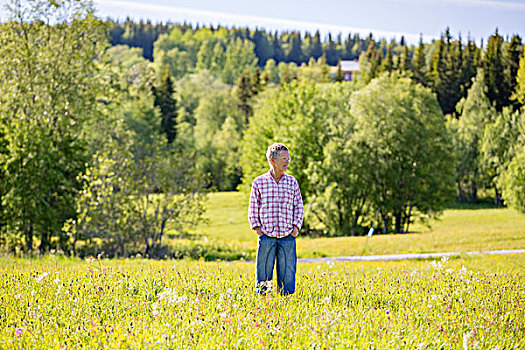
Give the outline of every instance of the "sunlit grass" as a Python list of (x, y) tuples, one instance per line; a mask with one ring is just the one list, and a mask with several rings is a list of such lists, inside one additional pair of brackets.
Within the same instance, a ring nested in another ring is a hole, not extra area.
[[(435, 252), (459, 252), (525, 248), (525, 214), (506, 208), (494, 208), (483, 204), (478, 206), (472, 205), (455, 206), (463, 209), (449, 209), (437, 220), (430, 223), (431, 227), (418, 223), (412, 225), (412, 233), (400, 235), (375, 235), (368, 239), (364, 237), (308, 238), (300, 237), (297, 244), (299, 257), (310, 257), (333, 256)], [(206, 215), (208, 222), (199, 226), (194, 232), (204, 235), (210, 240), (222, 240), (236, 243), (253, 256), (256, 245), (255, 233), (250, 230), (247, 219), (247, 195), (236, 192), (210, 193)]]
[(278, 349), (327, 348), (416, 348), (420, 349), (449, 348), (523, 348), (525, 344), (525, 255), (456, 258), (449, 261), (299, 264), (296, 295), (282, 297), (276, 294), (261, 298), (253, 293), (253, 264), (239, 263), (208, 263), (192, 261), (104, 260), (69, 260), (51, 256), (34, 260), (0, 258), (0, 301), (2, 305), (0, 321), (0, 349), (58, 348), (149, 348), (154, 349), (205, 348), (274, 348)]

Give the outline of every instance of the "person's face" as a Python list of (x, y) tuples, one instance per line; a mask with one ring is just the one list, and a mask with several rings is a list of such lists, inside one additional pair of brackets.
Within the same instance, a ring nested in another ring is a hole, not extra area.
[(272, 163), (274, 166), (274, 171), (277, 173), (282, 173), (286, 170), (290, 160), (289, 152), (287, 151), (281, 151), (275, 159), (272, 159)]

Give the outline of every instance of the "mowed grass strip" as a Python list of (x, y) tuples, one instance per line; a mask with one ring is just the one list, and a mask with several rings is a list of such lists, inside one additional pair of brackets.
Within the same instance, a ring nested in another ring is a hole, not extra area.
[(253, 263), (207, 263), (196, 261), (96, 260), (85, 261), (50, 257), (32, 260), (0, 258), (0, 300), (2, 304), (0, 323), (0, 349), (60, 348), (141, 349), (170, 349), (263, 348), (286, 349), (323, 348), (404, 349), (465, 348), (516, 349), (525, 347), (525, 254), (519, 255), (474, 257), (450, 260), (356, 263), (298, 264), (297, 293), (286, 298), (276, 294), (260, 297), (253, 292)]
[[(458, 209), (446, 209), (440, 219), (430, 222), (430, 228), (420, 223), (412, 225), (412, 233), (400, 235), (385, 235), (375, 234), (371, 238), (357, 237), (315, 238), (302, 237), (298, 238), (298, 256), (303, 257), (343, 256), (409, 253), (481, 251), (490, 250), (525, 248), (525, 214), (506, 208), (491, 208), (484, 205), (458, 205)], [(237, 192), (223, 192), (209, 194), (206, 215), (208, 222), (197, 227), (195, 233), (206, 236), (210, 240), (223, 240), (229, 242), (236, 242), (247, 251), (254, 252), (256, 245), (255, 233), (250, 229), (247, 219), (248, 195)]]

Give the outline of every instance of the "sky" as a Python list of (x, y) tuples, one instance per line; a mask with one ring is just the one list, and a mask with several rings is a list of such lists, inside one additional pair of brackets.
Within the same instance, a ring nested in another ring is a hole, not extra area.
[[(272, 31), (296, 30), (314, 32), (319, 29), (324, 39), (329, 32), (334, 36), (341, 34), (345, 37), (350, 33), (358, 33), (363, 36), (373, 33), (375, 39), (399, 40), (403, 34), (409, 43), (416, 44), (422, 35), (424, 42), (428, 42), (437, 37), (449, 27), (454, 39), (460, 36), (465, 39), (470, 36), (478, 42), (485, 41), (497, 30), (503, 37), (518, 34), (523, 38), (525, 34), (525, 0), (335, 0), (261, 0), (257, 1), (245, 0), (171, 0), (146, 1), (140, 0), (94, 0), (98, 16), (102, 18), (124, 19), (128, 16), (133, 19), (150, 19), (153, 23), (164, 22), (181, 23), (186, 22), (203, 25), (217, 25), (266, 29)], [(0, 0), (1, 4), (9, 0)]]
[(109, 0), (95, 0), (99, 17), (106, 18), (123, 19), (128, 16), (134, 19), (150, 19), (153, 23), (170, 21), (176, 23), (184, 22), (253, 28), (257, 27), (272, 31), (295, 30), (314, 32), (319, 29), (324, 38), (330, 31), (334, 37), (340, 33), (345, 37), (349, 32), (367, 36), (372, 31), (374, 38), (397, 39), (404, 35), (408, 42), (414, 44), (418, 42), (421, 34), (426, 43), (437, 37), (448, 27), (455, 38), (460, 35), (465, 39), (469, 36), (479, 42), (486, 39), (497, 30), (504, 36), (518, 34), (523, 38), (525, 34), (525, 0), (334, 0), (262, 0), (258, 1), (240, 0), (177, 0), (173, 1)]

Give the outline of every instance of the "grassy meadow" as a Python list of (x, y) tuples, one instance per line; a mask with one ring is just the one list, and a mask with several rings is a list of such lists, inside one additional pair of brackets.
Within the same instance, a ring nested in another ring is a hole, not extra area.
[(520, 255), (473, 257), (448, 260), (344, 263), (298, 264), (297, 293), (286, 298), (275, 293), (261, 297), (253, 293), (253, 264), (241, 263), (128, 259), (110, 260), (82, 260), (48, 256), (40, 259), (0, 258), (0, 314), (0, 349), (61, 348), (118, 349), (185, 349), (192, 348), (215, 349), (228, 348), (251, 349), (329, 349), (333, 348), (400, 349), (523, 349), (525, 345), (525, 254)]
[[(370, 238), (358, 237), (314, 238), (299, 237), (297, 246), (299, 258), (314, 257), (412, 253), (481, 251), (504, 249), (518, 249), (525, 248), (525, 215), (509, 208), (494, 208), (489, 205), (456, 205), (445, 211), (439, 219), (429, 223), (430, 227), (420, 223), (412, 224), (411, 233), (400, 235), (374, 235)], [(199, 226), (194, 231), (196, 241), (210, 241), (225, 245), (234, 249), (242, 249), (246, 254), (246, 258), (253, 259), (256, 246), (255, 232), (251, 231), (247, 219), (247, 210), (248, 200), (247, 195), (236, 192), (223, 192), (219, 193), (211, 193), (207, 202), (206, 223)]]

